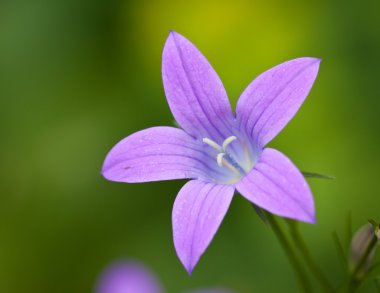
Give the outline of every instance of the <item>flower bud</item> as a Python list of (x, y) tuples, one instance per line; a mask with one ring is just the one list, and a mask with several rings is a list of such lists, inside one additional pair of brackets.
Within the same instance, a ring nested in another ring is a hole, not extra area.
[(355, 270), (367, 253), (368, 255), (361, 266), (356, 272), (358, 276), (364, 275), (368, 270), (373, 259), (379, 241), (373, 245), (374, 238), (375, 236), (379, 239), (380, 234), (376, 226), (376, 228), (371, 224), (366, 224), (357, 231), (352, 239), (350, 247), (349, 256), (349, 262), (351, 270)]

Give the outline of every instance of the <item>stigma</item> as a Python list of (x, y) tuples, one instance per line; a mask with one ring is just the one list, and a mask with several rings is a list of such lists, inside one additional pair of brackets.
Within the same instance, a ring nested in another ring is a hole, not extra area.
[(214, 141), (208, 138), (203, 138), (202, 141), (210, 146), (216, 150), (220, 153), (225, 153), (228, 145), (232, 142), (238, 138), (235, 136), (230, 136), (223, 141), (222, 146), (221, 146)]
[(237, 139), (237, 137), (235, 136), (229, 136), (223, 141), (222, 145), (220, 145), (214, 141), (208, 138), (203, 138), (202, 141), (214, 149), (218, 152), (216, 156), (216, 161), (219, 167), (225, 167), (234, 173), (240, 176), (244, 175), (246, 174), (246, 170), (240, 166), (227, 150), (227, 148), (231, 143)]

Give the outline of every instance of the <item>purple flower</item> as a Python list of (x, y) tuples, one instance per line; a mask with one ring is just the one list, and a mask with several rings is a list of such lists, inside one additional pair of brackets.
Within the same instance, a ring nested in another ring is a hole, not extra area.
[[(108, 266), (101, 275), (96, 286), (96, 293), (162, 293), (164, 292), (161, 285), (152, 272), (143, 265), (137, 262), (131, 261), (118, 261)], [(199, 290), (188, 292), (189, 293), (231, 293), (233, 292), (222, 289), (205, 289), (203, 290)]]
[(108, 266), (102, 274), (98, 282), (96, 289), (96, 293), (163, 293), (161, 286), (155, 276), (146, 268), (141, 264), (137, 262), (125, 261), (119, 261)]
[(302, 174), (288, 158), (277, 150), (265, 147), (283, 128), (295, 114), (308, 94), (316, 78), (321, 59), (311, 58), (300, 58), (285, 62), (261, 74), (247, 87), (240, 97), (234, 114), (221, 80), (203, 55), (189, 40), (177, 33), (171, 32), (167, 40), (163, 51), (162, 70), (165, 93), (172, 113), (182, 129), (170, 127), (154, 127), (137, 132), (120, 141), (110, 152), (106, 158), (102, 172), (103, 176), (109, 180), (129, 183), (186, 178), (191, 179), (180, 191), (175, 201), (172, 214), (174, 242), (177, 253), (186, 269), (190, 273), (211, 241), (226, 213), (236, 189), (244, 197), (261, 208), (277, 215), (311, 223), (315, 222), (314, 204), (311, 192)]

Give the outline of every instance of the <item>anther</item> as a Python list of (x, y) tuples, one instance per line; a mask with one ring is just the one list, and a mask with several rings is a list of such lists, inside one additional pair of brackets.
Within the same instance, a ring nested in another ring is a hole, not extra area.
[(222, 153), (224, 152), (224, 149), (222, 147), (212, 140), (208, 138), (203, 138), (202, 141), (212, 147), (219, 152)]
[(218, 151), (217, 158), (217, 163), (219, 167), (222, 167), (223, 165), (223, 159), (226, 154), (229, 158), (229, 156), (226, 149), (230, 143), (237, 139), (237, 137), (235, 136), (230, 136), (224, 140), (222, 146), (221, 146), (214, 141), (208, 138), (203, 138), (202, 141), (207, 144), (213, 148)]
[(223, 141), (222, 146), (219, 145), (219, 144), (212, 140), (208, 138), (203, 138), (202, 141), (216, 150), (218, 153), (216, 156), (216, 160), (219, 167), (223, 167), (223, 165), (228, 169), (237, 174), (242, 175), (246, 174), (246, 173), (245, 169), (241, 167), (227, 151), (227, 150), (228, 145), (238, 138), (235, 136), (230, 136)]
[(226, 138), (223, 143), (222, 146), (223, 151), (226, 152), (226, 149), (228, 145), (232, 142), (238, 138), (235, 136), (231, 136), (227, 138)]

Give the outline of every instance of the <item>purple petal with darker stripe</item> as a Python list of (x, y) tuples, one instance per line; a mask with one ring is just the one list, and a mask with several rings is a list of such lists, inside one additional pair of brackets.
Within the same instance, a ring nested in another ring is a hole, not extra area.
[(305, 57), (288, 61), (274, 67), (258, 76), (244, 91), (238, 101), (236, 109), (236, 113), (240, 129), (248, 134), (254, 142), (258, 143), (262, 147), (272, 140), (284, 127), (296, 113), (308, 94), (316, 78), (321, 59)]
[(221, 223), (227, 211), (233, 196), (235, 188), (231, 185), (218, 185), (197, 180), (192, 180), (185, 184), (180, 191), (175, 201), (172, 214), (173, 232), (174, 242), (177, 254), (184, 266), (190, 274), (197, 263), (200, 257), (204, 252), (210, 243)]
[(315, 224), (315, 214), (313, 198), (309, 187), (304, 177), (291, 161), (284, 155), (276, 150), (267, 148), (263, 152), (259, 160), (253, 169), (239, 182), (236, 185), (237, 190), (246, 198), (256, 205), (268, 211), (277, 215)]
[(171, 32), (166, 42), (163, 53), (162, 66), (162, 71), (164, 87), (167, 99), (171, 110), (176, 120), (183, 129), (196, 138), (211, 137), (218, 142), (222, 142), (227, 137), (231, 135), (231, 129), (234, 122), (234, 116), (226, 93), (222, 83), (214, 70), (207, 60), (197, 48), (189, 41), (184, 37), (177, 33)]
[(105, 160), (102, 171), (103, 176), (109, 180), (123, 182), (140, 182), (164, 180), (190, 178), (201, 178), (205, 179), (214, 178), (223, 178), (223, 171), (216, 164), (214, 159), (204, 150), (201, 142), (197, 141), (187, 134), (183, 130), (171, 127), (153, 127), (135, 133), (122, 140), (110, 151)]

